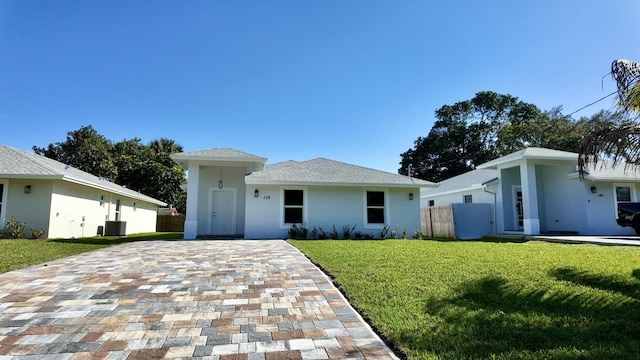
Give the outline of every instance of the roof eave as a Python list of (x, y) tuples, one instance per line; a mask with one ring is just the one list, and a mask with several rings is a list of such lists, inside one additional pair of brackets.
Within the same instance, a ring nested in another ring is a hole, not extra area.
[(75, 178), (73, 177), (65, 176), (62, 180), (70, 182), (77, 184), (86, 186), (116, 194), (124, 196), (138, 200), (166, 207), (167, 203), (161, 201), (140, 193), (136, 193), (132, 190), (127, 191), (115, 189), (109, 187)]
[(409, 184), (387, 183), (347, 183), (325, 182), (290, 181), (252, 181), (247, 179), (246, 184), (249, 185), (266, 185), (289, 186), (324, 186), (347, 187), (382, 187), (405, 188), (435, 188), (439, 186), (436, 184), (415, 184), (417, 183)]

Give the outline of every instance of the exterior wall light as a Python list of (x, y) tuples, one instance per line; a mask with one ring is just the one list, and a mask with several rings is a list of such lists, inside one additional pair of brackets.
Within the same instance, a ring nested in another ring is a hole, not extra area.
[(597, 188), (595, 186), (591, 186), (590, 190), (592, 194), (593, 192), (594, 194), (597, 193)]
[(413, 193), (409, 193), (409, 200), (413, 200), (414, 196)]
[(31, 193), (31, 187), (32, 189), (31, 185), (26, 185), (24, 188), (24, 193)]
[(219, 189), (223, 189), (223, 182), (224, 181), (220, 180), (218, 182), (218, 187)]
[(257, 189), (255, 189), (254, 193), (254, 197), (257, 197), (255, 198), (259, 197), (259, 190)]

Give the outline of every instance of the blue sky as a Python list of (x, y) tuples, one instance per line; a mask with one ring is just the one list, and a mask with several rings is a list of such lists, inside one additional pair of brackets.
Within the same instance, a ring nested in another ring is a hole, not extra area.
[[(640, 3), (636, 0), (565, 0), (515, 1), (511, 0), (395, 1), (358, 0), (348, 1), (149, 1), (90, 1), (0, 0), (0, 144), (27, 150), (65, 140), (67, 132), (89, 124), (113, 142), (138, 137), (145, 142), (162, 137), (172, 138), (188, 151), (217, 147), (229, 147), (269, 158), (269, 163), (323, 157), (396, 173), (401, 153), (412, 147), (415, 139), (428, 133), (434, 121), (434, 111), (443, 105), (472, 98), (479, 91), (489, 90), (515, 96), (546, 110), (563, 105), (565, 115), (616, 90), (609, 76), (603, 79), (614, 59), (640, 60)], [(578, 117), (615, 107), (611, 97), (574, 115)]]

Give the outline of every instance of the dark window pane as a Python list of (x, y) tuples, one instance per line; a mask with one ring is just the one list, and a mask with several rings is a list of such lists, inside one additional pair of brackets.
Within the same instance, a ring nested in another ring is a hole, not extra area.
[(284, 223), (289, 224), (295, 224), (293, 223), (301, 224), (303, 221), (303, 209), (301, 208), (285, 208), (284, 211)]
[(368, 191), (367, 194), (367, 206), (384, 206), (384, 192), (372, 191)]
[(284, 193), (284, 205), (303, 205), (303, 190), (285, 190)]
[(630, 187), (616, 187), (616, 200), (619, 201), (631, 201), (631, 194)]
[(378, 208), (368, 208), (367, 211), (367, 222), (371, 224), (383, 224), (385, 223), (384, 218), (384, 209)]

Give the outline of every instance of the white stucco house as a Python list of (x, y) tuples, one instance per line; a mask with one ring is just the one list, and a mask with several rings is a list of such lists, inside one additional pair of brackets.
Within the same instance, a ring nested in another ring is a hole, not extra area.
[(165, 203), (40, 155), (6, 146), (0, 146), (0, 228), (4, 227), (6, 220), (12, 217), (27, 224), (25, 236), (29, 236), (29, 228), (44, 229), (46, 238), (67, 238), (93, 236), (113, 230), (118, 235), (156, 231), (156, 211), (159, 206), (165, 206)]
[(439, 187), (435, 189), (423, 189), (421, 193), (421, 206), (425, 207), (467, 202), (493, 204), (494, 233), (533, 235), (552, 233), (574, 233), (584, 235), (634, 235), (634, 230), (629, 227), (624, 228), (616, 225), (617, 203), (621, 201), (639, 201), (637, 193), (640, 182), (640, 174), (621, 165), (613, 169), (600, 163), (589, 171), (584, 180), (580, 180), (577, 170), (578, 153), (574, 153), (541, 148), (530, 147), (480, 165), (474, 170), (439, 183)]
[(293, 224), (304, 224), (307, 228), (320, 227), (331, 231), (333, 224), (339, 229), (346, 225), (356, 225), (356, 231), (377, 234), (385, 225), (412, 233), (420, 229), (420, 189), (434, 187), (434, 183), (400, 175), (321, 158), (305, 161), (286, 161), (266, 166), (267, 159), (233, 149), (209, 149), (170, 155), (188, 172), (187, 205), (187, 216), (185, 224), (185, 239), (212, 236), (230, 236), (251, 239), (287, 238), (289, 230)]

